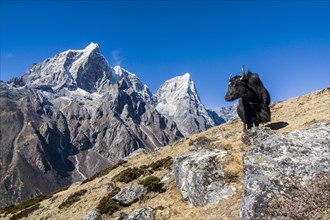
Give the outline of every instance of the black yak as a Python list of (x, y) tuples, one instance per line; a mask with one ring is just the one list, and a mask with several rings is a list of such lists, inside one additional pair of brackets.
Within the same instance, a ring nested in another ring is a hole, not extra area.
[(227, 101), (231, 101), (235, 100), (239, 98), (239, 103), (237, 108), (237, 112), (242, 121), (244, 126), (243, 130), (250, 129), (253, 125), (257, 126), (261, 123), (265, 123), (271, 121), (271, 114), (269, 106), (270, 102), (270, 97), (269, 93), (261, 81), (258, 74), (249, 72), (245, 75), (244, 64), (242, 70), (242, 76), (238, 76), (230, 77), (228, 89), (224, 99)]

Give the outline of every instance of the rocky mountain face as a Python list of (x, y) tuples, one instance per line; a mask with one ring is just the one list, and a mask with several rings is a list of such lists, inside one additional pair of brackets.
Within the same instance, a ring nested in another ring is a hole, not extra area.
[(112, 69), (100, 52), (98, 45), (92, 43), (83, 50), (70, 50), (59, 54), (38, 64), (33, 65), (23, 77), (14, 79), (6, 83), (1, 83), (0, 91), (1, 125), (1, 154), (0, 205), (21, 201), (41, 193), (48, 193), (60, 187), (76, 181), (82, 180), (121, 158), (125, 157), (135, 150), (141, 148), (152, 150), (182, 137), (174, 122), (161, 115), (151, 103), (152, 94), (146, 86), (134, 75), (118, 67)]
[(184, 75), (172, 78), (161, 85), (157, 92), (156, 97), (156, 109), (162, 114), (176, 122), (179, 129), (184, 136), (203, 131), (213, 126), (218, 125), (223, 121), (215, 114), (212, 115), (211, 111), (208, 112), (202, 103), (198, 95), (194, 82), (193, 82), (189, 73), (184, 74)]
[[(83, 50), (70, 50), (63, 52), (32, 66), (22, 77), (14, 78), (6, 83), (1, 82), (0, 89), (0, 116), (1, 122), (0, 129), (1, 133), (0, 156), (0, 207), (12, 203), (16, 203), (36, 195), (48, 193), (68, 184), (85, 179), (102, 169), (129, 155), (136, 150), (142, 148), (149, 151), (168, 144), (186, 135), (204, 130), (221, 122), (217, 121), (216, 117), (210, 118), (199, 98), (193, 82), (188, 74), (166, 83), (162, 87), (154, 97), (146, 85), (134, 74), (118, 66), (111, 68), (107, 61), (100, 52), (100, 47), (96, 44), (92, 43)], [(174, 93), (179, 102), (173, 102), (169, 97)]]
[(233, 120), (238, 117), (237, 110), (238, 102), (237, 102), (231, 106), (227, 107), (221, 107), (217, 114), (218, 114), (219, 117), (223, 119), (223, 120), (227, 122)]

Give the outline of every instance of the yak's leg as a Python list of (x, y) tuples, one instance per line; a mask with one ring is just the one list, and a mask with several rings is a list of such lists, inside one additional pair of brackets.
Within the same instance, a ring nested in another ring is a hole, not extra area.
[(245, 122), (243, 122), (243, 131), (244, 133), (247, 129), (247, 126)]
[(247, 129), (249, 129), (253, 127), (253, 123), (251, 122), (247, 122)]
[(253, 120), (251, 114), (247, 111), (246, 110), (244, 115), (245, 119), (244, 121), (245, 121), (246, 128), (249, 129), (253, 127)]
[(259, 122), (254, 122), (255, 127), (258, 127), (259, 126)]

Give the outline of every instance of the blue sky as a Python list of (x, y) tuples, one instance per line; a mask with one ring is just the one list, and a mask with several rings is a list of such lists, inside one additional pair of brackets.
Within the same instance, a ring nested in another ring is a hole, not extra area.
[(272, 97), (272, 101), (283, 100), (329, 86), (329, 1), (274, 1), (161, 1), (14, 1), (1, 1), (1, 55), (0, 80), (7, 80), (14, 76), (22, 76), (31, 65), (69, 49), (82, 49), (92, 42), (98, 43), (102, 53), (112, 65), (120, 64), (124, 68), (136, 74), (155, 93), (158, 87), (167, 79), (189, 72), (194, 80), (203, 103), (208, 107), (215, 108), (232, 104), (224, 101), (224, 97), (227, 87), (229, 74), (239, 74), (241, 65), (245, 64), (247, 69), (258, 73)]

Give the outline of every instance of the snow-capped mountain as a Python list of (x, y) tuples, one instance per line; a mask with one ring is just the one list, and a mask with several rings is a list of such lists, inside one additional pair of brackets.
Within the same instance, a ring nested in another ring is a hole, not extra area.
[(33, 65), (21, 79), (20, 85), (25, 85), (32, 88), (46, 86), (50, 88), (54, 91), (58, 91), (62, 88), (67, 88), (70, 90), (75, 90), (78, 88), (82, 89), (88, 92), (101, 92), (106, 90), (111, 82), (117, 79), (113, 76), (112, 71), (108, 63), (101, 53), (97, 44), (92, 43), (82, 50), (69, 50), (59, 54), (40, 63)]
[(0, 84), (0, 116), (1, 122), (0, 131), (1, 136), (0, 151), (0, 207), (6, 204), (21, 201), (41, 193), (48, 193), (72, 182), (82, 180), (140, 148), (150, 151), (182, 137), (174, 122), (161, 115), (151, 103), (151, 94), (148, 88), (133, 74), (118, 67), (112, 69), (101, 53), (97, 44), (92, 43), (83, 50), (69, 50), (32, 66), (23, 76)]
[(211, 118), (206, 109), (202, 103), (199, 97), (194, 83), (189, 73), (185, 73), (184, 75), (175, 77), (167, 81), (161, 85), (157, 92), (155, 96), (157, 101), (156, 108), (160, 113), (164, 115), (168, 118), (176, 122), (177, 125), (182, 134), (186, 136), (195, 133), (205, 130), (220, 123)]

